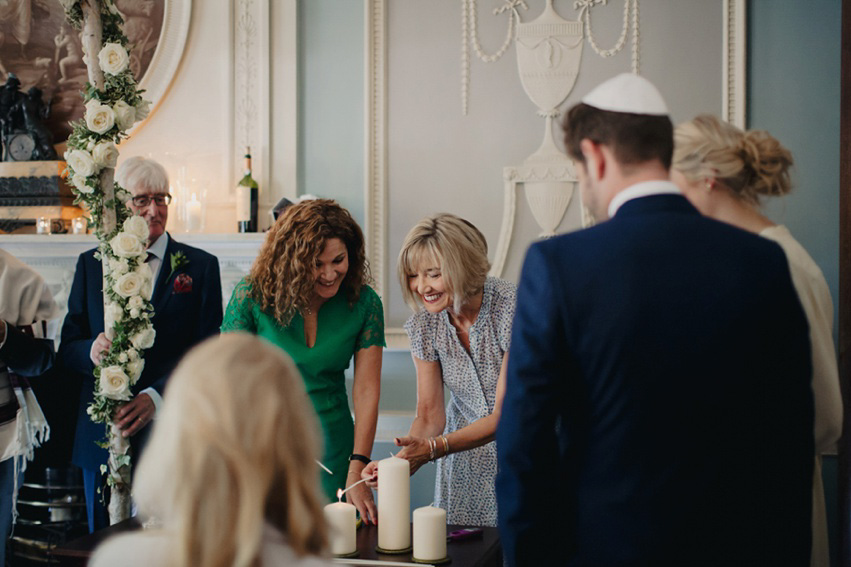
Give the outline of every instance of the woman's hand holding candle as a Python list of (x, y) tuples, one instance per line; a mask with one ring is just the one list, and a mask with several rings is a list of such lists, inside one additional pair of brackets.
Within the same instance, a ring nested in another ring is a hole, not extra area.
[(437, 445), (437, 450), (433, 453), (431, 447), (430, 440), (425, 438), (412, 436), (394, 438), (395, 445), (403, 447), (395, 456), (409, 460), (412, 475), (422, 466), (431, 460), (432, 456), (437, 457), (443, 456), (443, 447), (442, 443)]
[(361, 479), (366, 481), (365, 484), (370, 488), (374, 490), (378, 488), (378, 461), (372, 461), (367, 465), (365, 466), (361, 473)]
[[(366, 483), (361, 483), (362, 478), (360, 471), (354, 469), (355, 465), (353, 462), (346, 479), (346, 500), (357, 508), (362, 520), (366, 524), (377, 524), (377, 509), (372, 492)], [(356, 464), (363, 466), (361, 462)]]

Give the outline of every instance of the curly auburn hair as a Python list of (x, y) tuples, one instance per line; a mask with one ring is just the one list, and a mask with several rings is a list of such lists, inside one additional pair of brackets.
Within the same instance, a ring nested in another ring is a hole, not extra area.
[(362, 286), (371, 281), (362, 230), (349, 213), (335, 201), (328, 199), (313, 199), (300, 202), (287, 208), (269, 231), (250, 272), (252, 295), (263, 310), (273, 315), (281, 325), (287, 326), (297, 311), (306, 309), (312, 296), (315, 282), (314, 265), (329, 239), (338, 238), (346, 245), (349, 266), (340, 288), (345, 291), (349, 304), (353, 305), (357, 301)]

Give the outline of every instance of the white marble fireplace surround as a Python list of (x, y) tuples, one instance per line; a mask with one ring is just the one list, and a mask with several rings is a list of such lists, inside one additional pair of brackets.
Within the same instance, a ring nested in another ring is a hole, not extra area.
[[(35, 269), (44, 277), (62, 311), (61, 316), (51, 327), (58, 346), (59, 328), (67, 311), (67, 300), (73, 280), (77, 257), (83, 252), (95, 247), (97, 242), (93, 235), (0, 235), (0, 247)], [(415, 387), (409, 355), (405, 352), (388, 352), (385, 356), (383, 379), (385, 393), (389, 399), (383, 399), (375, 442), (387, 442), (398, 436), (406, 435), (413, 417), (413, 406), (415, 402)], [(265, 237), (263, 233), (249, 234), (197, 234), (177, 233), (172, 236), (179, 241), (207, 251), (219, 258), (222, 282), (223, 307), (226, 305), (236, 284), (249, 270)], [(347, 373), (347, 386), (351, 389), (351, 367)]]
[[(94, 235), (1, 235), (0, 240), (0, 247), (35, 269), (44, 277), (61, 309), (63, 319), (66, 311), (67, 300), (74, 274), (77, 258), (83, 252), (95, 247), (98, 243)], [(227, 302), (236, 284), (248, 271), (266, 235), (258, 232), (257, 234), (175, 234), (171, 236), (176, 240), (205, 250), (219, 258), (222, 280), (223, 306)]]

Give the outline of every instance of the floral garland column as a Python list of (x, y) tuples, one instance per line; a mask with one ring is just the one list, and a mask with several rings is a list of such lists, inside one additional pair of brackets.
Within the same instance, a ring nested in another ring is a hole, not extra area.
[(112, 0), (59, 0), (71, 25), (82, 32), (82, 40), (89, 81), (84, 89), (85, 118), (74, 123), (65, 158), (77, 203), (83, 205), (92, 217), (88, 221), (99, 241), (97, 254), (103, 265), (105, 334), (113, 342), (108, 352), (94, 370), (95, 382), (94, 400), (87, 410), (93, 422), (106, 424), (106, 439), (102, 444), (109, 452), (108, 465), (101, 466), (110, 488), (109, 515), (113, 524), (130, 517), (131, 456), (129, 442), (112, 423), (115, 411), (132, 397), (131, 386), (136, 383), (144, 367), (143, 351), (153, 345), (155, 333), (151, 321), (152, 273), (145, 262), (148, 227), (144, 218), (132, 214), (125, 204), (131, 195), (113, 181), (118, 154), (117, 146), (135, 122), (144, 119), (149, 111), (148, 101), (143, 100), (129, 66), (128, 41), (121, 29), (123, 21)]

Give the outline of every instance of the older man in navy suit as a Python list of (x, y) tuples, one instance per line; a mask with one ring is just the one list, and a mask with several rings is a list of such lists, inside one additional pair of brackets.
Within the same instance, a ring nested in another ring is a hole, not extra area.
[[(133, 390), (134, 398), (116, 412), (116, 422), (126, 436), (130, 436), (136, 461), (158, 407), (169, 374), (178, 361), (193, 345), (218, 332), (222, 319), (222, 297), (219, 265), (216, 256), (173, 240), (165, 230), (171, 196), (168, 192), (168, 179), (164, 168), (155, 161), (134, 156), (123, 162), (116, 175), (117, 181), (133, 195), (127, 206), (147, 220), (149, 228), (148, 259), (155, 281), (152, 297), (154, 312), (152, 323), (157, 335), (153, 346), (145, 352), (145, 368)], [(68, 313), (62, 329), (59, 356), (64, 365), (84, 376), (80, 400), (72, 461), (82, 468), (90, 531), (108, 526), (108, 517), (97, 490), (103, 484), (99, 467), (107, 462), (107, 452), (95, 443), (105, 437), (104, 425), (92, 423), (86, 411), (93, 399), (94, 387), (93, 369), (109, 348), (110, 342), (104, 333), (102, 266), (90, 250), (79, 257), (69, 298)]]
[(792, 285), (785, 256), (775, 243), (701, 216), (667, 179), (673, 148), (672, 127), (664, 100), (652, 84), (637, 75), (621, 75), (597, 87), (565, 118), (566, 148), (576, 162), (584, 202), (599, 222), (594, 227), (534, 244), (527, 253), (519, 288), (504, 406), (497, 434), (499, 520), (507, 562), (514, 566), (802, 566), (809, 565), (813, 412), (807, 323)]

